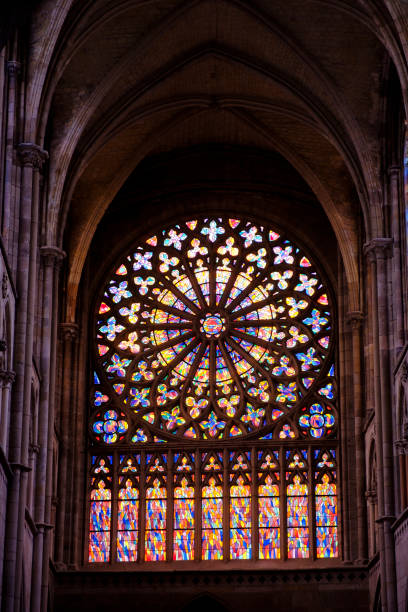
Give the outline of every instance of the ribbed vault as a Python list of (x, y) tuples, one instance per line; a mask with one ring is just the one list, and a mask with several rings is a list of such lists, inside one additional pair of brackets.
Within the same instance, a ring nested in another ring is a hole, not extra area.
[(77, 289), (93, 234), (117, 192), (143, 158), (175, 149), (214, 143), (254, 147), (277, 152), (287, 159), (311, 188), (323, 208), (336, 235), (345, 267), (352, 310), (359, 310), (357, 225), (361, 214), (367, 238), (383, 235), (380, 144), (384, 105), (382, 84), (393, 60), (402, 79), (404, 71), (391, 14), (371, 1), (347, 2), (315, 0), (281, 3), (235, 0), (140, 1), (71, 3), (67, 1), (53, 4), (53, 31), (43, 32), (39, 14), (35, 18), (39, 35), (48, 38), (48, 47), (37, 44), (34, 65), (48, 57), (50, 68), (30, 91), (37, 114), (28, 130), (36, 129), (36, 136), (52, 153), (50, 161), (47, 243), (63, 244), (69, 255), (69, 287), (67, 318), (74, 319)]

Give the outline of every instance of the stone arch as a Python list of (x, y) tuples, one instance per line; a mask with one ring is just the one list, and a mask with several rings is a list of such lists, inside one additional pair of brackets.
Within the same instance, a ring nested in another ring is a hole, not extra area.
[(179, 612), (207, 612), (211, 609), (211, 612), (229, 612), (229, 609), (217, 598), (213, 595), (204, 593), (197, 596), (192, 599), (181, 608)]

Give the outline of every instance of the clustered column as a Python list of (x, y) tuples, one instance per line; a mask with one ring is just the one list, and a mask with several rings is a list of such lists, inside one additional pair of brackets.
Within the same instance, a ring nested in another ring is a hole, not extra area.
[(57, 542), (55, 556), (55, 561), (61, 569), (66, 567), (67, 559), (65, 548), (65, 543), (69, 534), (69, 525), (71, 518), (70, 506), (72, 501), (69, 498), (67, 489), (69, 484), (68, 465), (68, 458), (70, 450), (70, 445), (69, 432), (71, 431), (70, 424), (70, 416), (72, 413), (72, 397), (75, 386), (74, 375), (75, 371), (76, 349), (76, 343), (78, 335), (78, 324), (68, 322), (60, 324), (60, 330), (63, 342), (63, 363), (64, 383), (62, 391), (60, 426), (61, 441), (59, 449), (59, 472), (58, 495), (57, 528), (56, 526)]
[(52, 464), (48, 462), (50, 439), (53, 440), (52, 431), (54, 419), (54, 399), (51, 387), (52, 373), (55, 367), (55, 351), (53, 351), (53, 323), (58, 316), (54, 287), (58, 280), (58, 271), (65, 254), (61, 249), (51, 246), (42, 246), (40, 250), (43, 270), (41, 340), (40, 370), (42, 377), (40, 395), (38, 432), (39, 454), (37, 465), (34, 515), (37, 533), (34, 543), (33, 564), (33, 583), (31, 597), (31, 609), (36, 612), (46, 608), (46, 596), (48, 580), (48, 572), (44, 573), (43, 581), (43, 564), (49, 553), (47, 533), (52, 527), (50, 523), (50, 513), (47, 508), (46, 500), (50, 494), (48, 490), (52, 485)]
[(347, 312), (347, 321), (351, 325), (352, 333), (353, 378), (354, 427), (355, 435), (356, 461), (356, 488), (358, 549), (358, 560), (364, 563), (367, 559), (367, 527), (366, 512), (364, 494), (364, 463), (365, 459), (364, 454), (363, 425), (364, 416), (363, 412), (362, 383), (361, 355), (362, 351), (361, 333), (364, 316), (362, 312), (358, 311)]
[(364, 247), (370, 264), (373, 348), (374, 366), (376, 445), (377, 462), (378, 504), (379, 543), (381, 582), (381, 596), (383, 604), (390, 612), (396, 609), (396, 581), (394, 539), (391, 526), (395, 519), (394, 496), (394, 482), (391, 405), (390, 394), (389, 363), (389, 331), (387, 325), (388, 308), (386, 259), (392, 255), (392, 239), (386, 238), (375, 238)]
[(27, 487), (27, 472), (30, 468), (28, 464), (33, 343), (33, 333), (36, 290), (36, 274), (39, 202), (39, 181), (38, 172), (49, 155), (37, 145), (30, 143), (22, 143), (17, 148), (21, 169), (21, 183), (19, 218), (19, 234), (16, 281), (16, 287), (19, 301), (16, 315), (14, 360), (16, 376), (11, 413), (9, 459), (14, 473), (8, 493), (4, 575), (4, 612), (13, 612), (21, 607), (20, 603), (23, 566), (23, 544)]

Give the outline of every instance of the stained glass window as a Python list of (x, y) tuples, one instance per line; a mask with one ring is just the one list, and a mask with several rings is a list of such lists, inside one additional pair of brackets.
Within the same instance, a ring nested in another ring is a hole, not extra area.
[[(127, 562), (221, 560), (332, 558), (338, 556), (336, 454), (338, 423), (330, 295), (310, 257), (285, 235), (259, 223), (236, 218), (213, 217), (188, 220), (166, 227), (143, 239), (119, 262), (103, 289), (96, 308), (90, 423), (91, 450), (89, 508), (89, 562)], [(99, 466), (109, 470), (95, 473)]]

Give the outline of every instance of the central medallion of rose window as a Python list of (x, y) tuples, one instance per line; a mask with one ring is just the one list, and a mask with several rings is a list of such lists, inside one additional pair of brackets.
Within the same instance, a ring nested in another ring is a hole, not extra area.
[(205, 317), (200, 319), (201, 326), (200, 331), (204, 333), (207, 338), (218, 338), (225, 329), (225, 319), (218, 314), (207, 314)]
[(331, 365), (331, 317), (326, 289), (311, 262), (294, 243), (271, 229), (247, 220), (227, 218), (209, 218), (186, 221), (161, 230), (140, 243), (122, 262), (105, 286), (96, 321), (97, 356), (94, 379), (93, 430), (96, 440), (112, 444), (103, 422), (107, 414), (117, 414), (122, 425), (116, 436), (126, 444), (167, 441), (174, 437), (209, 440), (256, 434), (268, 438), (319, 437), (330, 434), (336, 422), (333, 400), (335, 393), (334, 371)]

